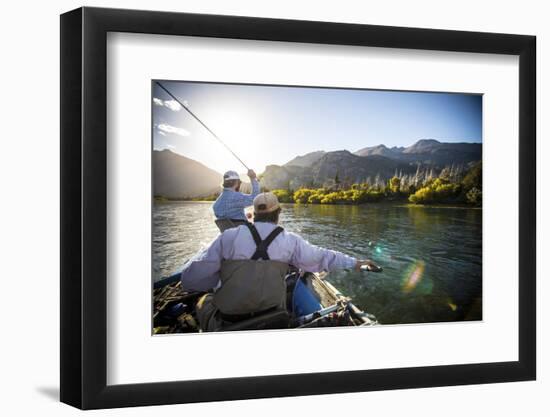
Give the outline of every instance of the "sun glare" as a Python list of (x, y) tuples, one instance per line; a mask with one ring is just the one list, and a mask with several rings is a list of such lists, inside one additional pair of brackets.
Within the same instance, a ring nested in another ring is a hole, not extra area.
[[(262, 135), (257, 125), (254, 121), (255, 117), (251, 115), (249, 109), (243, 110), (233, 108), (209, 118), (210, 128), (231, 151), (235, 154), (250, 168), (255, 170), (258, 174), (264, 170), (270, 150), (266, 143), (262, 143)], [(204, 163), (208, 166), (220, 172), (228, 170), (235, 170), (239, 172), (246, 172), (246, 169), (232, 153), (223, 145), (211, 136), (209, 144), (204, 146)]]

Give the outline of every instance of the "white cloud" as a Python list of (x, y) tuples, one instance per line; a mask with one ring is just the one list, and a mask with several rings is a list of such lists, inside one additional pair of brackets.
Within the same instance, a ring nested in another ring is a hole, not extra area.
[(176, 150), (176, 146), (169, 144), (161, 144), (163, 145), (155, 146), (154, 149), (156, 151), (160, 151), (167, 150), (174, 151)]
[(164, 133), (167, 134), (175, 134), (184, 137), (190, 136), (190, 134), (187, 130), (170, 125), (166, 124), (159, 124), (158, 123), (157, 128), (158, 129), (160, 134)]
[[(164, 106), (168, 108), (173, 111), (180, 111), (181, 109), (181, 105), (177, 102), (174, 100), (166, 100), (168, 101), (164, 101)], [(186, 105), (185, 101), (183, 104)]]
[[(160, 106), (165, 107), (171, 110), (176, 112), (181, 110), (181, 106), (177, 101), (173, 100), (164, 100), (154, 97), (153, 100), (153, 104), (157, 106)], [(187, 107), (188, 106), (188, 102), (184, 100), (183, 104)]]

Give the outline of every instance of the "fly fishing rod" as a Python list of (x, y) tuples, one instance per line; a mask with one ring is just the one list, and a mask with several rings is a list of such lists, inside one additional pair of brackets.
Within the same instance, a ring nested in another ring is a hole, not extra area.
[(206, 126), (204, 122), (200, 119), (186, 106), (168, 90), (163, 86), (160, 82), (156, 81), (157, 85), (163, 90), (174, 100), (183, 108), (197, 121), (216, 139), (244, 166), (248, 170), (250, 170), (246, 164), (230, 149), (228, 145), (219, 138), (211, 129)]

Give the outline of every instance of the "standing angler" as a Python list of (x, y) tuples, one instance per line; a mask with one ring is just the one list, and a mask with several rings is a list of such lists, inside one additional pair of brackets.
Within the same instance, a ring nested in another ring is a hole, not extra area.
[(213, 208), (214, 213), (217, 219), (216, 223), (222, 232), (227, 228), (247, 223), (247, 219), (244, 210), (245, 208), (253, 205), (254, 198), (260, 193), (260, 186), (255, 172), (250, 168), (247, 174), (251, 180), (252, 192), (247, 194), (240, 192), (241, 181), (238, 173), (234, 171), (227, 171), (223, 177), (223, 191), (214, 203)]

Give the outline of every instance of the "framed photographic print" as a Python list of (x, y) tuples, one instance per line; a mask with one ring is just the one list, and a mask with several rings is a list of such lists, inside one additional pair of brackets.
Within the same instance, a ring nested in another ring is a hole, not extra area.
[(83, 8), (61, 15), (61, 401), (85, 409), (531, 380), (536, 376), (535, 257), (535, 38), (531, 36), (128, 10)]

